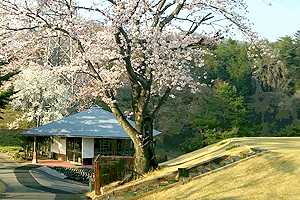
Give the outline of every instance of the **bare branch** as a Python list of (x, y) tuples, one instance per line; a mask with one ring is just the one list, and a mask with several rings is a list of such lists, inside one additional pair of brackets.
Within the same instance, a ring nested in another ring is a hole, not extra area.
[(166, 1), (167, 0), (161, 0), (159, 4), (158, 8), (155, 15), (154, 16), (152, 27), (156, 27), (159, 19), (158, 15), (159, 15), (161, 9), (164, 5)]
[(162, 30), (166, 24), (168, 24), (173, 18), (177, 16), (182, 9), (186, 1), (187, 0), (183, 0), (182, 3), (178, 4), (174, 11), (159, 24), (160, 31), (162, 31)]
[(32, 26), (34, 27), (29, 27), (15, 28), (6, 27), (6, 30), (13, 31), (17, 31), (28, 30), (32, 30), (37, 28), (40, 26)]
[(191, 26), (189, 31), (188, 31), (187, 35), (192, 34), (193, 34), (202, 23), (215, 17), (213, 16), (209, 16), (213, 13), (208, 13), (207, 15), (202, 18), (199, 22), (195, 22), (195, 27), (192, 29), (191, 30), (192, 26)]

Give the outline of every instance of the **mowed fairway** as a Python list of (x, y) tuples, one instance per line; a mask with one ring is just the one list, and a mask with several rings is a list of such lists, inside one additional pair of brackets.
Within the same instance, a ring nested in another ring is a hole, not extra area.
[(289, 200), (296, 199), (300, 199), (300, 138), (298, 137), (281, 138), (269, 137), (260, 137), (258, 138), (238, 138), (232, 139), (232, 142), (239, 144), (239, 148), (250, 147), (257, 147), (267, 149), (272, 152), (241, 162), (234, 166), (206, 176), (193, 180), (190, 182), (183, 185), (175, 185), (171, 188), (163, 191), (154, 193), (140, 199), (169, 199), (214, 199), (218, 200), (229, 199), (235, 200), (242, 199), (264, 199), (268, 200), (275, 199), (284, 199)]

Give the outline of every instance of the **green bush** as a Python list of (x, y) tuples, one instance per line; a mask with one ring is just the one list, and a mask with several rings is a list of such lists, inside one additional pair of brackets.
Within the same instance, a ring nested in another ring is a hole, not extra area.
[(230, 146), (226, 148), (226, 152), (227, 151), (240, 146), (241, 145), (235, 144), (231, 145)]
[(22, 147), (18, 146), (0, 146), (0, 152), (6, 153), (5, 152), (20, 150), (23, 149)]
[(215, 129), (208, 129), (204, 131), (202, 135), (196, 135), (193, 137), (188, 138), (185, 142), (180, 145), (181, 149), (186, 152), (190, 152), (198, 149), (208, 145), (216, 143), (225, 139), (236, 137), (237, 137), (238, 129), (237, 127), (233, 127), (231, 130), (223, 131), (218, 131)]
[(278, 136), (285, 137), (296, 137), (300, 136), (300, 126), (293, 124), (291, 125), (289, 125), (283, 128), (278, 132)]
[(215, 129), (210, 129), (205, 131), (204, 134), (205, 137), (204, 142), (207, 145), (215, 143), (225, 139), (236, 137), (238, 132), (238, 128), (237, 127), (233, 127), (231, 130), (223, 131), (225, 132), (218, 131)]

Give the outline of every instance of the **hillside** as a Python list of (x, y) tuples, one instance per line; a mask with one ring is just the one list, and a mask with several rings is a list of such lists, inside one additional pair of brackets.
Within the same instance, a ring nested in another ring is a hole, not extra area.
[[(253, 158), (247, 159), (232, 166), (206, 175), (195, 177), (189, 181), (185, 181), (184, 184), (180, 182), (176, 184), (153, 191), (149, 194), (145, 193), (134, 197), (134, 199), (147, 199), (151, 200), (156, 199), (217, 199), (289, 199), (300, 199), (300, 192), (299, 188), (300, 182), (300, 158), (299, 137), (289, 138), (261, 137), (259, 138), (235, 138), (230, 141), (228, 140), (197, 150), (161, 164), (162, 169), (156, 171), (148, 174), (142, 179), (120, 186), (112, 185), (104, 187), (104, 194), (117, 193), (129, 187), (142, 187), (146, 182), (176, 171), (180, 168), (188, 167), (204, 161), (214, 157), (224, 155), (236, 155), (238, 152), (245, 151), (251, 147), (258, 147), (263, 149), (267, 149), (271, 152)], [(229, 150), (227, 147), (238, 146)], [(89, 196), (96, 198), (91, 192)], [(97, 199), (103, 199), (100, 195)]]
[(206, 176), (201, 177), (183, 185), (178, 185), (164, 191), (155, 193), (140, 199), (219, 199), (290, 199), (300, 199), (300, 192), (299, 188), (300, 182), (300, 156), (300, 150), (299, 146), (300, 142), (300, 138), (272, 138), (237, 138), (233, 139), (233, 142), (239, 144), (240, 148), (257, 146), (271, 151), (270, 153), (244, 161), (234, 166)]
[(21, 142), (20, 135), (18, 134), (26, 130), (30, 129), (30, 126), (24, 122), (20, 122), (19, 125), (19, 129), (13, 129), (9, 130), (9, 128), (8, 124), (10, 124), (14, 122), (20, 113), (20, 112), (7, 109), (1, 109), (1, 111), (0, 116), (4, 118), (2, 119), (0, 119), (0, 146), (20, 146)]

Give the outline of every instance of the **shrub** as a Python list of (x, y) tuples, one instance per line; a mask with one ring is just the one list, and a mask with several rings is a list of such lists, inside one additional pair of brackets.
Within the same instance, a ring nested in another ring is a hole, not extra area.
[(235, 144), (231, 145), (230, 146), (226, 148), (226, 152), (227, 151), (240, 146), (241, 145)]

